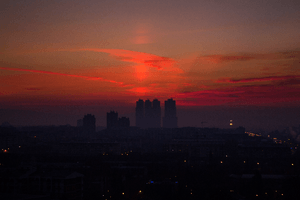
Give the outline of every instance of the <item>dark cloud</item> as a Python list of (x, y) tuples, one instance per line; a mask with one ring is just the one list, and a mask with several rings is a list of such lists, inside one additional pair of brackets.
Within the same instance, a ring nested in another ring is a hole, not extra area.
[(260, 54), (253, 54), (225, 55), (211, 55), (197, 57), (200, 59), (203, 59), (216, 63), (230, 62), (239, 61), (259, 60), (274, 60), (289, 59), (300, 60), (300, 51), (296, 50), (294, 51), (276, 52), (272, 53)]
[(300, 87), (293, 87), (274, 85), (269, 85), (264, 84), (260, 85), (234, 86), (235, 87), (230, 86), (219, 89), (201, 90), (201, 91), (181, 93), (176, 97), (183, 100), (179, 101), (180, 105), (189, 105), (193, 106), (198, 105), (221, 105), (225, 104), (232, 105), (268, 105), (280, 103), (281, 104), (294, 104), (300, 101)]
[(220, 79), (215, 82), (220, 83), (226, 82), (230, 83), (238, 83), (255, 82), (273, 81), (284, 80), (289, 80), (293, 79), (294, 80), (298, 80), (300, 77), (300, 75), (289, 75), (287, 76), (270, 76), (254, 78), (245, 78), (241, 79), (227, 78)]

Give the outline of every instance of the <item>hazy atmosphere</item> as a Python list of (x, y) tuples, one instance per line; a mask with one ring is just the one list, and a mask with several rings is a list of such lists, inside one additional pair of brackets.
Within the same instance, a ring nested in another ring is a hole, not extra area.
[(285, 0), (263, 1), (259, 0), (245, 1), (232, 0), (226, 1), (196, 1), (167, 0), (137, 1), (133, 0), (123, 1), (92, 1), (69, 0), (59, 1), (16, 0), (0, 2), (0, 23), (1, 27), (0, 48), (0, 123), (7, 121), (13, 125), (52, 125), (67, 124), (75, 125), (77, 119), (88, 113), (95, 115), (97, 126), (105, 126), (105, 115), (111, 110), (118, 111), (120, 115), (130, 117), (131, 125), (135, 125), (135, 102), (139, 99), (159, 99), (162, 103), (169, 98), (176, 100), (179, 127), (192, 126), (224, 127), (230, 120), (234, 120), (234, 126), (243, 126), (247, 129), (259, 128), (264, 129), (273, 129), (299, 125), (300, 111), (300, 2), (295, 0)]
[(0, 200), (232, 200), (283, 200), (300, 199), (300, 55), (300, 0), (64, 0), (0, 0)]

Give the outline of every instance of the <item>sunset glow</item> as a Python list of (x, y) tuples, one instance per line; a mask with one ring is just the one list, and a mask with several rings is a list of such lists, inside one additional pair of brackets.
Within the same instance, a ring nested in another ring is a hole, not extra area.
[(60, 1), (38, 2), (18, 1), (0, 4), (2, 11), (1, 25), (0, 70), (0, 109), (24, 109), (24, 105), (39, 106), (38, 110), (44, 110), (43, 106), (82, 105), (108, 105), (107, 110), (114, 106), (125, 104), (129, 107), (134, 107), (137, 99), (144, 98), (165, 100), (172, 97), (177, 101), (177, 105), (184, 108), (210, 106), (271, 106), (275, 107), (290, 106), (300, 107), (300, 43), (299, 4), (294, 1), (276, 1), (271, 5), (258, 1), (230, 1), (226, 3), (217, 1), (210, 2), (202, 1), (163, 1), (139, 2), (132, 0), (127, 2), (91, 1), (84, 3), (80, 1), (67, 1), (61, 5)]

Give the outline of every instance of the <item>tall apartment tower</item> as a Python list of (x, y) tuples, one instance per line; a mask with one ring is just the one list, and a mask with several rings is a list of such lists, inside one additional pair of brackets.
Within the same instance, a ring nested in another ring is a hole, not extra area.
[(96, 120), (94, 115), (88, 114), (84, 116), (83, 121), (83, 128), (84, 132), (88, 134), (93, 133), (96, 131), (96, 123), (95, 125)]
[(160, 101), (159, 101), (156, 99), (154, 99), (152, 103), (150, 100), (146, 100), (145, 103), (143, 100), (139, 99), (136, 103), (136, 126), (142, 128), (160, 128), (161, 126), (161, 112)]
[(144, 127), (144, 101), (141, 99), (139, 99), (136, 103), (136, 126), (142, 128)]
[(153, 127), (156, 128), (160, 128), (161, 126), (161, 112), (160, 101), (159, 101), (156, 99), (154, 99), (153, 102), (152, 112), (153, 116)]
[(149, 99), (145, 101), (145, 109), (144, 124), (144, 128), (152, 128), (153, 126), (153, 116), (152, 107), (152, 103)]
[(118, 113), (113, 111), (110, 111), (110, 113), (107, 113), (107, 129), (110, 129), (118, 126)]
[(166, 128), (177, 128), (177, 123), (176, 108), (176, 103), (172, 98), (165, 101), (165, 115), (163, 119), (163, 127)]

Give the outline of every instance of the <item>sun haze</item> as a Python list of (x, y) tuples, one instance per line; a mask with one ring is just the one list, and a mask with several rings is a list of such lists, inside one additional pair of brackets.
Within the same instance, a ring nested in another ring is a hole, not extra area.
[[(81, 1), (77, 0), (27, 1), (16, 0), (0, 2), (1, 11), (0, 64), (0, 110), (12, 110), (49, 113), (69, 116), (94, 111), (103, 116), (108, 109), (119, 108), (121, 113), (134, 112), (135, 103), (139, 98), (148, 99), (159, 98), (162, 102), (171, 97), (175, 99), (179, 108), (180, 126), (199, 126), (197, 118), (189, 120), (188, 110), (198, 110), (212, 108), (211, 112), (216, 112), (215, 107), (227, 109), (234, 108), (241, 108), (238, 113), (244, 112), (243, 108), (251, 106), (257, 110), (257, 114), (250, 117), (260, 116), (262, 107), (280, 109), (288, 107), (300, 110), (300, 25), (299, 21), (300, 3), (294, 0), (264, 1), (255, 0), (251, 1), (197, 1), (165, 0), (139, 1), (135, 0), (121, 1)], [(9, 116), (13, 123), (18, 123), (16, 118)], [(287, 117), (296, 118), (292, 114)], [(248, 124), (246, 118), (243, 125)], [(50, 119), (49, 123), (57, 123)]]

